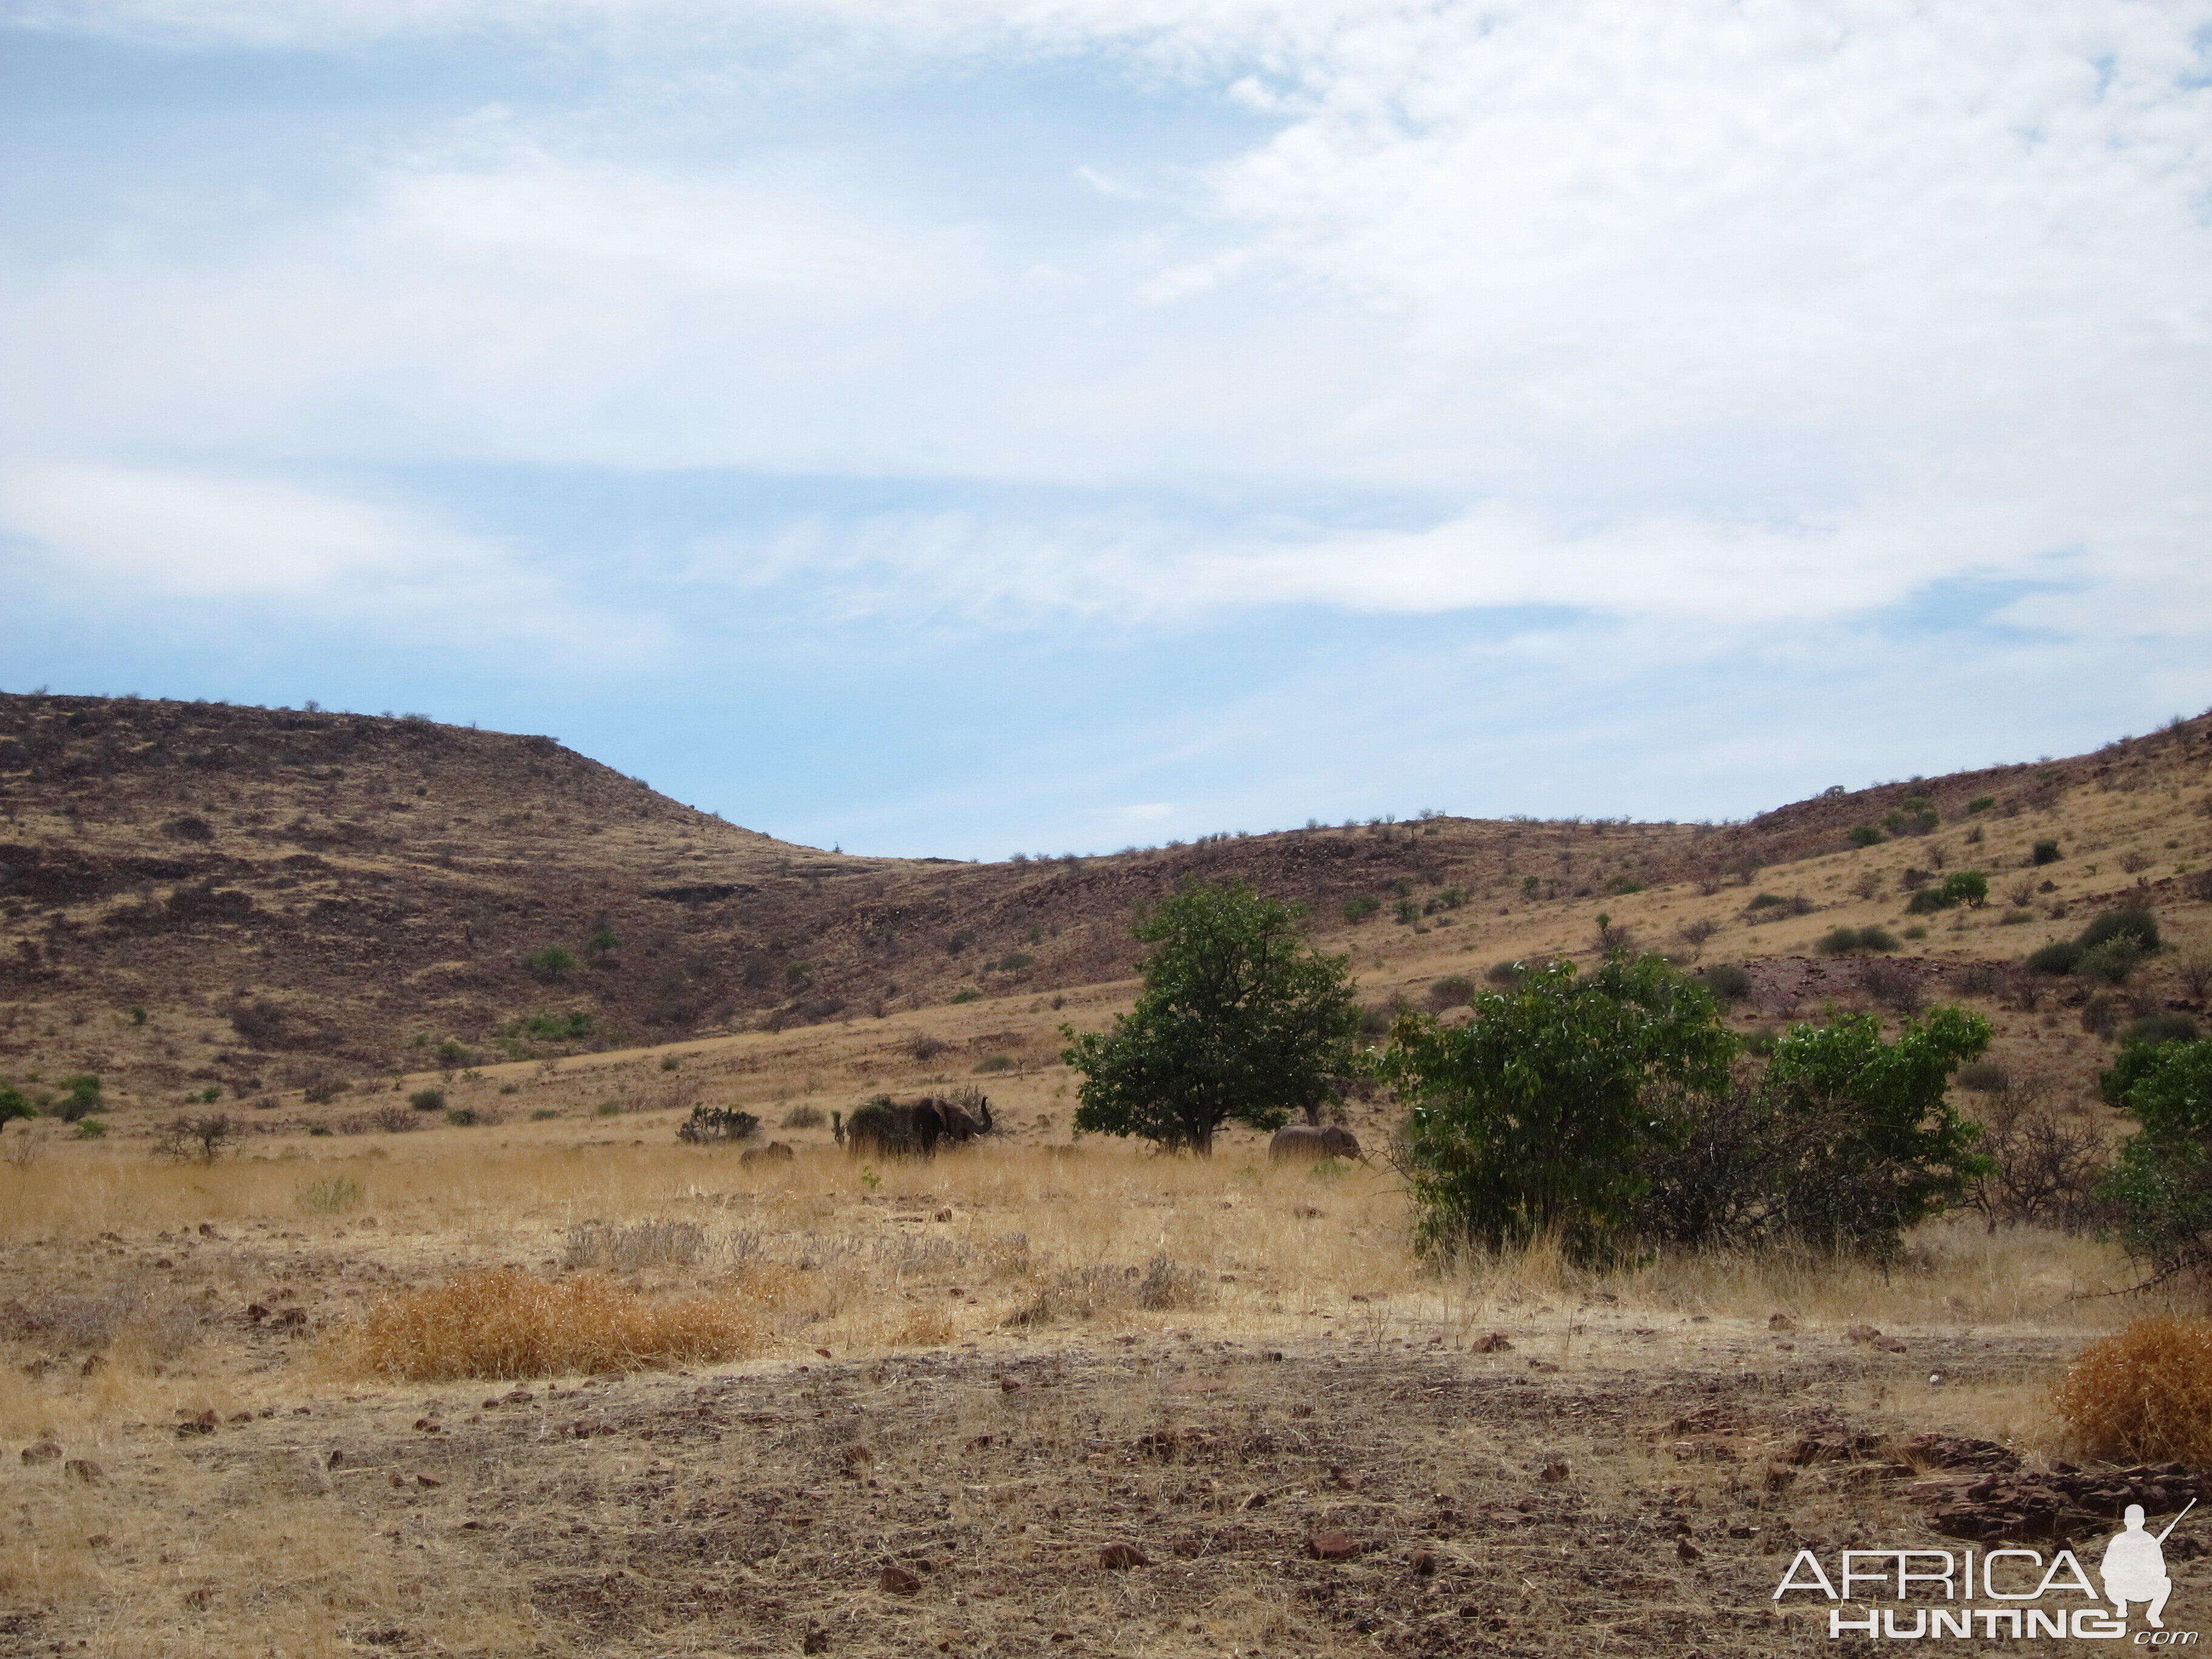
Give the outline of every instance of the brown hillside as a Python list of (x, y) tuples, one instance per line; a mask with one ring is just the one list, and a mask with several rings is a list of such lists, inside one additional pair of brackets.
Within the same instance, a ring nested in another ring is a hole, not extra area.
[[(785, 843), (682, 805), (547, 738), (351, 714), (123, 699), (0, 695), (0, 1079), (99, 1072), (112, 1096), (164, 1105), (211, 1085), (240, 1096), (385, 1070), (422, 1070), (447, 1038), (486, 1058), (526, 1058), (906, 1011), (974, 997), (1039, 999), (1131, 973), (1130, 912), (1187, 875), (1239, 878), (1313, 907), (1321, 933), (1357, 953), (1372, 987), (1466, 968), (1465, 955), (1584, 947), (1600, 905), (1651, 933), (1674, 906), (1735, 916), (1749, 884), (1844, 889), (1848, 868), (1905, 869), (1923, 848), (1946, 848), (1953, 866), (2019, 864), (2030, 835), (2066, 834), (2090, 800), (2127, 802), (2142, 865), (2104, 885), (2175, 903), (2204, 860), (2202, 791), (2212, 749), (2203, 719), (2081, 757), (1822, 796), (1731, 825), (1429, 819), (1230, 837), (1103, 857), (982, 865), (852, 856)], [(1820, 891), (1806, 915), (1716, 945), (1746, 957), (1802, 953), (1849, 893)], [(1933, 802), (1943, 830), (1852, 853), (1848, 835), (1921, 795)], [(1990, 955), (2044, 941), (2022, 927), (1974, 943)], [(1866, 918), (1898, 910), (1887, 876)], [(2076, 863), (2065, 871), (2077, 904), (2088, 898)], [(573, 962), (532, 963), (553, 945)]]

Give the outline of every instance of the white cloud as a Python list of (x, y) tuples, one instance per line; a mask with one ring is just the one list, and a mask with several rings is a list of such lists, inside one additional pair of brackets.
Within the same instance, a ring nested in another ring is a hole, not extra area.
[(590, 645), (597, 654), (633, 654), (659, 639), (652, 624), (581, 603), (501, 547), (417, 512), (279, 481), (140, 468), (66, 464), (19, 465), (0, 473), (0, 526), (17, 583), (59, 588), (105, 613), (179, 605), (215, 607), (240, 620), (281, 625), (284, 618), (342, 623), (368, 633), (419, 638), (426, 624), (475, 638)]
[[(1066, 217), (1046, 222), (964, 176), (915, 191), (895, 135), (855, 131), (836, 151), (654, 155), (604, 137), (631, 111), (498, 116), (393, 143), (351, 198), (191, 252), (147, 234), (108, 252), (0, 269), (19, 440), (72, 453), (218, 454), (247, 472), (289, 457), (727, 469), (1076, 487), (1127, 505), (1057, 514), (1012, 507), (819, 522), (702, 562), (720, 579), (825, 586), (821, 602), (856, 611), (899, 605), (1023, 623), (1059, 611), (1152, 618), (1261, 603), (1403, 613), (1519, 605), (1752, 625), (1892, 606), (1931, 580), (2066, 580), (2077, 599), (2021, 602), (2018, 615), (2068, 628), (2124, 628), (2154, 591), (2160, 629), (2204, 628), (2203, 437), (2211, 421), (2211, 99), (2201, 40), (2212, 5), (2011, 3), (1933, 10), (1889, 0), (1677, 6), (1056, 3), (716, 6), (651, 0), (115, 3), (9, 10), (17, 23), (254, 45), (338, 45), (373, 37), (591, 30), (613, 57), (698, 50), (682, 119), (713, 125), (712, 73), (769, 39), (812, 40), (969, 71), (1101, 51), (1132, 100), (1168, 73), (1279, 125), (1226, 159), (1142, 179), (1103, 155), (1066, 169)], [(1401, 529), (1377, 531), (1325, 502), (1378, 496)], [(1232, 507), (1195, 523), (1169, 499), (1212, 492)]]

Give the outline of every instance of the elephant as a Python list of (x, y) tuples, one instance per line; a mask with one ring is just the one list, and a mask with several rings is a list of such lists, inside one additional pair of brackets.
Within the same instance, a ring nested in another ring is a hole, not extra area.
[(962, 1146), (994, 1130), (988, 1101), (978, 1092), (963, 1091), (961, 1098), (924, 1097), (908, 1102), (881, 1095), (856, 1109), (848, 1119), (833, 1113), (833, 1133), (849, 1155), (896, 1158), (933, 1158), (939, 1144)]
[(1297, 1159), (1316, 1160), (1334, 1158), (1358, 1160), (1363, 1156), (1357, 1139), (1349, 1130), (1335, 1126), (1290, 1125), (1276, 1132), (1270, 1143), (1269, 1154), (1272, 1160)]

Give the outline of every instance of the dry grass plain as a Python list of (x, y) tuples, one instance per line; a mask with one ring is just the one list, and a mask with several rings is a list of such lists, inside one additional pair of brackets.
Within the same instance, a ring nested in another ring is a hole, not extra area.
[[(1662, 1259), (1636, 1273), (1589, 1276), (1541, 1257), (1437, 1272), (1409, 1254), (1410, 1216), (1387, 1168), (1270, 1168), (1256, 1138), (1231, 1134), (1207, 1163), (1071, 1139), (1073, 1079), (1054, 1060), (1060, 1022), (1095, 1026), (1127, 1003), (1132, 982), (1076, 983), (447, 1075), (368, 1075), (325, 1104), (271, 1091), (222, 1103), (242, 1132), (211, 1164), (155, 1162), (171, 1048), (216, 1045), (222, 986), (147, 998), (143, 1025), (62, 979), (8, 1008), (21, 1078), (90, 1068), (134, 1079), (96, 1141), (46, 1120), (0, 1135), (0, 1654), (890, 1655), (1759, 1654), (1825, 1649), (1826, 1632), (1777, 1617), (1769, 1595), (1795, 1547), (1936, 1541), (1892, 1458), (1904, 1436), (1929, 1430), (2004, 1441), (2033, 1465), (2062, 1455), (2048, 1396), (2074, 1352), (2162, 1299), (2111, 1297), (2128, 1264), (2096, 1241), (1956, 1218), (1923, 1232), (1892, 1272), (1779, 1260)], [(1902, 963), (1927, 996), (1968, 1002), (1993, 1020), (1997, 1063), (2069, 1123), (2118, 1130), (2093, 1087), (2111, 1042), (2083, 1024), (2084, 988), (2027, 981), (2008, 965), (2116, 902), (2151, 903), (2171, 945), (2127, 987), (2128, 1012), (2204, 1006), (2185, 965), (2212, 952), (2212, 909), (2188, 878), (2212, 861), (2204, 752), (2192, 741), (2069, 763), (2073, 781), (1883, 846), (1576, 897), (1611, 842), (1589, 825), (1492, 825), (1468, 903), (1399, 925), (1319, 916), (1376, 1004), (1516, 956), (1592, 952), (1601, 910), (1648, 945), (1752, 969), (1738, 1029), (1881, 1002), (1858, 959), (1818, 956), (1812, 943), (1833, 926), (1927, 927)], [(716, 1331), (720, 1357), (653, 1370), (592, 1365), (493, 1380), (410, 1380), (377, 1369), (365, 1322), (384, 1300), (498, 1268)], [(932, 1164), (858, 1164), (812, 1120), (875, 1093), (967, 1083), (988, 1089), (1004, 1133)], [(694, 1101), (753, 1110), (795, 1158), (745, 1165), (737, 1148), (680, 1146), (675, 1126)], [(1907, 917), (1907, 869), (1989, 869), (1987, 908)], [(1771, 1476), (1774, 1458), (1808, 1434), (1862, 1439), (1863, 1455)], [(2178, 1613), (2212, 1591), (2201, 1559), (2176, 1560)], [(1355, 1103), (1352, 1126), (1379, 1148), (1391, 1109)], [(405, 1109), (428, 1086), (476, 1123)], [(1877, 1325), (1903, 1352), (1849, 1339), (1853, 1325)], [(2056, 837), (2065, 858), (2031, 869), (2033, 842)], [(1313, 1540), (1334, 1532), (1353, 1553), (1322, 1559)]]
[[(1271, 1167), (1249, 1138), (1200, 1163), (1066, 1139), (1053, 1067), (1000, 1078), (1005, 1135), (928, 1164), (857, 1164), (815, 1130), (773, 1129), (799, 1156), (744, 1166), (737, 1149), (678, 1145), (659, 1064), (627, 1066), (638, 1109), (601, 1117), (605, 1073), (468, 1085), (514, 1113), (507, 1123), (351, 1137), (269, 1133), (214, 1165), (155, 1164), (137, 1146), (52, 1140), (0, 1171), (0, 1302), (11, 1321), (0, 1408), (0, 1651), (115, 1654), (1194, 1654), (1773, 1652), (1826, 1641), (1774, 1615), (1768, 1593), (1796, 1544), (1927, 1539), (1919, 1509), (1866, 1468), (1812, 1469), (1771, 1491), (1768, 1462), (1807, 1430), (1974, 1434), (2044, 1458), (2057, 1451), (2045, 1396), (2069, 1354), (2139, 1307), (2074, 1296), (2118, 1282), (2124, 1265), (2094, 1242), (1956, 1223), (1928, 1231), (1895, 1272), (1767, 1261), (1666, 1260), (1633, 1274), (1583, 1275), (1539, 1256), (1455, 1273), (1416, 1264), (1395, 1181), (1382, 1169)], [(351, 1335), (380, 1298), (506, 1265), (546, 1281), (613, 1280), (652, 1304), (708, 1297), (739, 1317), (750, 1352), (680, 1369), (415, 1382), (369, 1370)], [(1846, 1339), (1863, 1322), (1903, 1340), (1897, 1353)], [(754, 1084), (803, 1108), (805, 1074)], [(1358, 1553), (1317, 1559), (1311, 1540), (1334, 1530)], [(1102, 1566), (1112, 1544), (1135, 1545), (1146, 1565)]]

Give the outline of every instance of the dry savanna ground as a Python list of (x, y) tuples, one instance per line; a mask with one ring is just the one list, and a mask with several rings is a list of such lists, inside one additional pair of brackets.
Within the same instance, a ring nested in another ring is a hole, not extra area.
[[(512, 1113), (505, 1122), (353, 1135), (266, 1133), (215, 1164), (157, 1164), (137, 1145), (25, 1136), (1, 1170), (0, 1651), (115, 1654), (967, 1654), (1761, 1653), (1819, 1647), (1826, 1629), (1776, 1614), (1769, 1594), (1796, 1547), (1933, 1540), (1893, 1448), (1923, 1430), (2002, 1439), (2035, 1462), (2061, 1451), (2046, 1397), (2070, 1353), (2141, 1305), (2075, 1297), (2121, 1282), (2125, 1264), (2092, 1242), (1954, 1222), (1927, 1231), (1894, 1273), (1771, 1261), (1674, 1261), (1595, 1278), (1537, 1257), (1441, 1274), (1414, 1262), (1397, 1183), (1381, 1168), (1269, 1166), (1255, 1138), (1237, 1137), (1203, 1163), (1066, 1139), (1053, 1068), (996, 1075), (1003, 1134), (927, 1164), (861, 1164), (805, 1122), (813, 1070), (754, 1076), (757, 1103), (794, 1158), (745, 1164), (736, 1147), (683, 1146), (654, 1091), (717, 1061), (716, 1050), (627, 1070), (629, 1099), (602, 1073), (466, 1085)], [(742, 1351), (672, 1368), (419, 1380), (379, 1373), (359, 1338), (380, 1299), (501, 1266), (667, 1307), (720, 1307)], [(1808, 1433), (1871, 1449), (1841, 1465), (1769, 1470)], [(1848, 1338), (1871, 1323), (1902, 1352)]]

